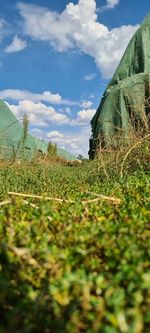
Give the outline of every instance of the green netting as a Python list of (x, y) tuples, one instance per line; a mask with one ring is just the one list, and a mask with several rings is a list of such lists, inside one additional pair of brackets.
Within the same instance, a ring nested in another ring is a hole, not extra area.
[(23, 140), (24, 133), (23, 128), (4, 101), (0, 100), (0, 157), (10, 158), (15, 155), (17, 156), (15, 157), (32, 157), (32, 156), (36, 150), (36, 143), (34, 137), (32, 137), (29, 133), (27, 136), (25, 140)]
[(131, 40), (123, 57), (113, 77), (107, 87), (102, 98), (100, 105), (96, 113), (91, 122), (92, 128), (92, 136), (90, 140), (90, 149), (89, 154), (90, 158), (94, 158), (99, 144), (103, 147), (110, 146), (117, 146), (117, 138), (116, 133), (120, 132), (123, 138), (128, 137), (128, 133), (130, 129), (137, 130), (138, 123), (146, 131), (148, 128), (148, 122), (147, 115), (150, 110), (150, 35), (150, 14), (148, 14), (143, 23)]
[[(43, 140), (28, 134), (25, 140), (23, 140), (24, 134), (23, 126), (19, 122), (4, 101), (0, 100), (0, 158), (5, 158), (9, 159), (14, 157), (21, 158), (31, 158), (35, 156), (39, 152), (44, 154), (47, 152), (47, 148), (48, 144)], [(58, 148), (58, 155), (70, 160), (76, 157), (66, 151), (66, 150)]]

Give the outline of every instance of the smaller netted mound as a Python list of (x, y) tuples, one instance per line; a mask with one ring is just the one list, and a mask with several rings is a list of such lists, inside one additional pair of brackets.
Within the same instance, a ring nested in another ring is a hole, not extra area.
[[(20, 159), (25, 158), (29, 159), (37, 156), (37, 154), (47, 154), (48, 143), (36, 137), (29, 134), (25, 127), (20, 124), (20, 123), (3, 100), (0, 100), (0, 159), (11, 159), (15, 160), (16, 158)], [(58, 148), (57, 150), (58, 156), (64, 157), (66, 159), (70, 160), (76, 157), (71, 154), (63, 149)]]
[(46, 153), (47, 149), (47, 146), (43, 145), (42, 140), (40, 140), (34, 137), (28, 133), (25, 133), (25, 129), (19, 122), (4, 101), (0, 100), (0, 157), (9, 159), (12, 158), (23, 158), (21, 157), (29, 158), (33, 157), (33, 156), (36, 152), (40, 150), (42, 153)]

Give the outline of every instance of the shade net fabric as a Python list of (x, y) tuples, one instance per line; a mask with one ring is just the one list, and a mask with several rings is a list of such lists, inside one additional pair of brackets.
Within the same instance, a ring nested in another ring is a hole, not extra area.
[(126, 139), (127, 141), (129, 132), (133, 131), (136, 132), (139, 127), (143, 129), (143, 135), (148, 131), (149, 127), (150, 101), (150, 12), (146, 17), (144, 21), (131, 40), (114, 75), (110, 81), (104, 93), (99, 107), (91, 122), (92, 131), (92, 135), (90, 139), (90, 145), (89, 156), (92, 160), (101, 148), (110, 146), (116, 148), (118, 144), (118, 138)]

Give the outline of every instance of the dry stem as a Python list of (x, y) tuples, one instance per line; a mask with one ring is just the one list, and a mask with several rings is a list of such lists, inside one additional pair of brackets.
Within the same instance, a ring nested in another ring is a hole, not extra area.
[(150, 136), (150, 134), (147, 135), (143, 138), (134, 144), (128, 151), (125, 156), (121, 165), (121, 172), (120, 173), (122, 179), (123, 176), (123, 170), (125, 162), (127, 158), (132, 151), (133, 150), (140, 144), (144, 141), (148, 139)]

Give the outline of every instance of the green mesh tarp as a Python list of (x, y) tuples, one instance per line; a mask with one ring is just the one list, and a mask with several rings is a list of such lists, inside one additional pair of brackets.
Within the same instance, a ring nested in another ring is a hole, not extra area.
[(10, 158), (13, 156), (20, 157), (24, 155), (24, 157), (31, 157), (35, 151), (36, 149), (36, 144), (34, 138), (29, 133), (27, 136), (24, 142), (23, 141), (23, 128), (4, 101), (0, 100), (0, 157)]
[[(15, 158), (33, 158), (39, 152), (44, 154), (47, 153), (47, 149), (48, 143), (34, 136), (27, 134), (25, 140), (23, 140), (24, 136), (24, 131), (23, 127), (16, 118), (7, 105), (3, 100), (0, 100), (0, 158), (4, 158), (8, 159)], [(58, 148), (57, 152), (59, 156), (63, 157), (69, 160), (75, 159), (75, 156), (63, 149)]]
[(148, 14), (143, 23), (131, 40), (123, 57), (113, 77), (107, 87), (102, 98), (100, 105), (96, 113), (91, 122), (92, 128), (92, 135), (90, 141), (89, 157), (94, 158), (99, 147), (109, 147), (107, 146), (117, 147), (117, 137), (122, 136), (125, 140), (128, 136), (129, 131), (136, 131), (139, 125), (143, 129), (143, 133), (148, 130), (148, 115), (150, 111), (150, 14)]

